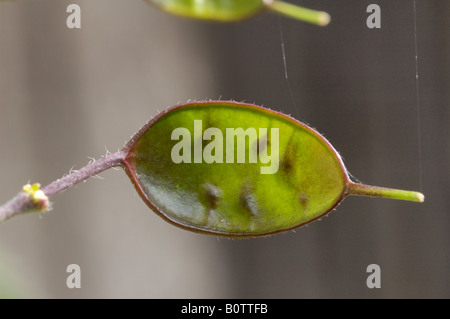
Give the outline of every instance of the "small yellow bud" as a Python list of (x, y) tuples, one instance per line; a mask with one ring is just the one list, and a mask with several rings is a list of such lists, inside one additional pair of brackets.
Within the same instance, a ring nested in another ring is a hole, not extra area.
[(41, 185), (38, 183), (32, 184), (34, 185), (27, 184), (23, 186), (22, 191), (27, 194), (28, 194), (31, 199), (32, 199), (33, 203), (37, 205), (37, 210), (40, 211), (45, 211), (49, 209), (49, 200), (47, 196), (40, 188)]

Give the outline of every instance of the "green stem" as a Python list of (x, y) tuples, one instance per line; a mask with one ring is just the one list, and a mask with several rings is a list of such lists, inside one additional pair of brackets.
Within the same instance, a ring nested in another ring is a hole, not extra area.
[(321, 26), (326, 26), (330, 21), (330, 15), (326, 12), (314, 10), (309, 9), (295, 5), (281, 1), (275, 0), (264, 0), (265, 4), (267, 8), (273, 11), (277, 12), (295, 19), (310, 23)]
[(418, 192), (387, 188), (367, 185), (350, 182), (347, 186), (347, 194), (352, 195), (356, 195), (367, 196), (388, 198), (411, 201), (420, 202), (424, 202), (424, 195)]

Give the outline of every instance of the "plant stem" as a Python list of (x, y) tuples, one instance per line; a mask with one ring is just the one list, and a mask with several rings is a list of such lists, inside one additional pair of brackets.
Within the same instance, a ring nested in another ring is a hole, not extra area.
[(67, 175), (39, 189), (39, 185), (37, 183), (37, 190), (30, 192), (26, 192), (26, 187), (13, 198), (1, 207), (0, 205), (0, 223), (14, 216), (19, 214), (38, 211), (39, 212), (50, 210), (50, 204), (48, 197), (58, 193), (77, 184), (110, 168), (120, 166), (123, 164), (124, 152), (120, 151), (115, 153), (109, 154), (87, 165), (79, 170), (74, 171)]
[(99, 173), (113, 167), (120, 166), (122, 162), (124, 155), (121, 151), (115, 153), (109, 154), (87, 165), (79, 170), (73, 172), (41, 188), (41, 189), (47, 196), (51, 196), (73, 186), (74, 185), (83, 181), (90, 177), (94, 176)]
[(424, 195), (418, 192), (387, 188), (367, 185), (350, 182), (347, 187), (347, 193), (350, 195), (356, 195), (367, 196), (388, 198), (411, 201), (422, 202), (424, 201)]

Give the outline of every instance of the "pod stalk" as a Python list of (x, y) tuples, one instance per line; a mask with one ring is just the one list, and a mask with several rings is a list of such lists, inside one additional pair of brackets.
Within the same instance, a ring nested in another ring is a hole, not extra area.
[(350, 182), (347, 186), (347, 195), (353, 195), (366, 196), (387, 198), (420, 202), (424, 202), (424, 196), (421, 192), (410, 191), (388, 188), (381, 187), (362, 184)]
[(324, 26), (328, 25), (331, 19), (329, 14), (325, 12), (309, 9), (281, 1), (275, 0), (264, 0), (266, 7), (271, 10), (281, 14), (295, 19), (314, 24), (320, 26)]

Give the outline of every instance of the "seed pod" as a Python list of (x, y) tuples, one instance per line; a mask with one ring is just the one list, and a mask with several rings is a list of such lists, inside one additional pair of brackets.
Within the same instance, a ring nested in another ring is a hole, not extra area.
[(169, 13), (195, 19), (229, 22), (242, 20), (250, 18), (266, 10), (270, 10), (295, 19), (323, 26), (327, 25), (330, 20), (330, 16), (325, 12), (308, 9), (277, 0), (205, 0), (201, 1), (187, 0), (145, 0), (154, 5)]
[(352, 182), (339, 155), (325, 138), (308, 126), (286, 115), (254, 105), (234, 102), (218, 101), (190, 103), (173, 107), (161, 113), (141, 129), (125, 147), (124, 167), (139, 194), (148, 206), (169, 222), (189, 230), (223, 236), (246, 237), (260, 236), (292, 229), (315, 220), (331, 211), (348, 195), (367, 195), (423, 202), (423, 195), (415, 192), (375, 187)]

